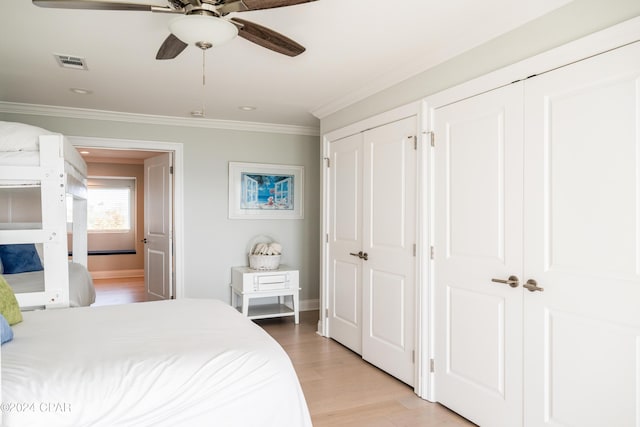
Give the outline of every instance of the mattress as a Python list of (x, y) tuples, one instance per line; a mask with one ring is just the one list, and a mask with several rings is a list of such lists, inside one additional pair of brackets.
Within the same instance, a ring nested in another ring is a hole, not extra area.
[[(69, 295), (71, 307), (77, 307), (88, 306), (95, 302), (96, 293), (91, 275), (83, 265), (77, 263), (69, 262)], [(12, 274), (4, 274), (3, 276), (12, 288), (15, 293), (39, 292), (44, 290), (44, 270), (31, 272)]]
[[(39, 137), (45, 135), (62, 135), (40, 128), (20, 123), (0, 121), (0, 165), (23, 166), (39, 166)], [(67, 173), (77, 179), (81, 179), (87, 176), (87, 167), (81, 155), (65, 137), (63, 137), (63, 154), (65, 161), (65, 169)]]
[(23, 312), (24, 321), (13, 326), (14, 340), (2, 346), (2, 380), (3, 426), (19, 426), (216, 426), (305, 427), (311, 425), (308, 409), (296, 374), (286, 353), (266, 332), (220, 300), (179, 299), (126, 305)]

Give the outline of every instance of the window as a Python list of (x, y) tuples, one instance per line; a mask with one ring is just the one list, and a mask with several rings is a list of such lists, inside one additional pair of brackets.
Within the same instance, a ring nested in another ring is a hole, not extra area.
[(88, 248), (90, 253), (124, 253), (135, 252), (136, 242), (135, 236), (136, 226), (136, 179), (128, 177), (89, 177), (88, 181), (87, 218), (87, 228), (89, 233)]
[(87, 226), (89, 231), (98, 232), (127, 232), (131, 230), (133, 205), (132, 201), (133, 189), (129, 187), (104, 187), (90, 186), (88, 189), (88, 213)]

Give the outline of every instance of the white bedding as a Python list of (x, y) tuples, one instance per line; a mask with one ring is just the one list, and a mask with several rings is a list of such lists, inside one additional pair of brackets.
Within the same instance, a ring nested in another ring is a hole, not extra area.
[[(77, 307), (88, 306), (95, 302), (96, 293), (91, 275), (83, 265), (77, 263), (69, 262), (69, 295), (71, 307)], [(12, 288), (15, 293), (38, 292), (44, 290), (44, 270), (31, 272), (12, 274), (4, 274), (3, 276)]]
[[(13, 326), (14, 340), (2, 346), (2, 383), (3, 425), (7, 427), (50, 426), (173, 426), (302, 427), (311, 426), (310, 417), (299, 382), (287, 354), (268, 334), (229, 306), (217, 300), (178, 299), (125, 305), (25, 312), (23, 322)], [(20, 411), (10, 407), (8, 403), (21, 404)]]
[[(20, 123), (0, 121), (0, 165), (10, 165), (35, 166), (39, 165), (39, 136), (46, 135), (59, 135), (59, 134), (40, 128)], [(82, 157), (79, 153), (67, 139), (63, 137), (63, 153), (65, 160), (65, 171), (76, 178), (87, 176), (87, 167)]]

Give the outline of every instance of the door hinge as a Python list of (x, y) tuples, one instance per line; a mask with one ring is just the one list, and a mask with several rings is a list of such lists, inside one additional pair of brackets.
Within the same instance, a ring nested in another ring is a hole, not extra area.
[(415, 242), (413, 245), (413, 256), (415, 257), (417, 253), (417, 248)]
[(325, 310), (325, 318), (328, 318), (329, 316), (329, 310), (327, 307)]
[(323, 158), (326, 160), (326, 167), (329, 168), (330, 168), (330, 158), (328, 157)]
[(169, 173), (172, 174), (174, 173), (174, 168), (175, 167), (171, 166), (169, 168)]
[(435, 361), (432, 357), (429, 362), (429, 369), (431, 373), (434, 373), (435, 371)]
[(430, 141), (430, 145), (431, 147), (435, 147), (435, 132), (431, 131), (429, 132), (428, 133)]
[(329, 243), (329, 235), (327, 232), (325, 235), (325, 242), (328, 243)]
[(417, 136), (413, 135), (407, 137), (410, 139), (413, 139), (413, 146), (414, 150), (417, 150), (418, 144), (418, 140)]
[(433, 260), (434, 260), (435, 256), (435, 250), (434, 246), (430, 246), (430, 259)]
[(412, 363), (415, 364), (415, 350), (412, 350)]

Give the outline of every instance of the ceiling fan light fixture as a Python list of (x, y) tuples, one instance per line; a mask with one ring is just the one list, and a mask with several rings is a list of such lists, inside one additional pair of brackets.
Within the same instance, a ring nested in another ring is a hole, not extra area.
[(170, 22), (169, 27), (172, 34), (183, 42), (190, 45), (198, 43), (203, 43), (210, 44), (215, 47), (226, 43), (234, 38), (238, 35), (238, 30), (235, 25), (224, 19), (212, 16), (194, 15), (186, 15), (175, 18)]

